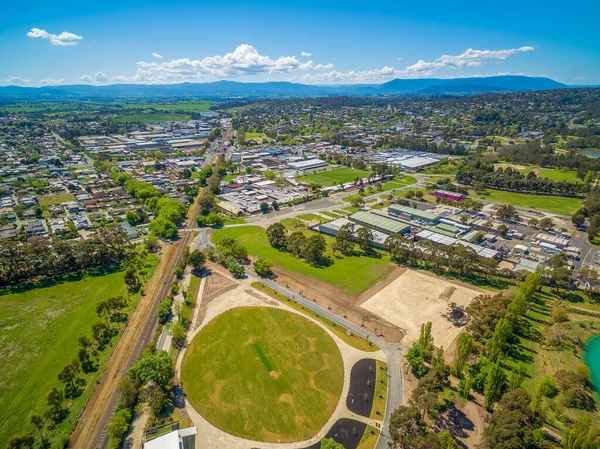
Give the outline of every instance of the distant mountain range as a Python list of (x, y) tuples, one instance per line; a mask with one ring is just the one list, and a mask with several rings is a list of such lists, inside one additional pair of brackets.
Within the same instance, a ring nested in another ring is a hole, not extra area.
[(190, 98), (194, 97), (215, 98), (262, 98), (330, 96), (389, 96), (454, 95), (458, 96), (492, 92), (512, 92), (555, 89), (572, 87), (547, 78), (519, 76), (495, 76), (489, 77), (443, 79), (430, 78), (416, 79), (396, 79), (380, 85), (350, 85), (328, 86), (309, 85), (287, 82), (244, 83), (232, 81), (222, 81), (206, 83), (190, 83), (151, 85), (133, 84), (118, 84), (101, 86), (83, 85), (71, 85), (36, 87), (0, 86), (0, 100), (22, 100), (104, 98), (138, 98), (142, 97), (159, 98)]

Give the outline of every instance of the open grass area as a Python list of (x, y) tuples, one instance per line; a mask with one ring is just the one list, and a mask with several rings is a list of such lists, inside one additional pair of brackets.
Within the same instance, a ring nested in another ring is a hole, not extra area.
[[(395, 267), (386, 254), (377, 253), (371, 257), (363, 256), (342, 256), (337, 253), (334, 257), (331, 247), (334, 239), (329, 236), (323, 235), (328, 247), (325, 255), (330, 257), (332, 264), (324, 267), (314, 267), (286, 252), (280, 251), (270, 246), (264, 229), (254, 226), (247, 226), (243, 227), (218, 229), (212, 235), (213, 241), (218, 241), (225, 236), (229, 236), (237, 240), (246, 247), (250, 254), (266, 258), (285, 269), (303, 274), (324, 281), (353, 293), (361, 293), (389, 274)], [(315, 231), (303, 230), (308, 235)]]
[(321, 214), (331, 218), (336, 219), (341, 217), (342, 216), (338, 214), (333, 212), (327, 211), (323, 211), (319, 213)]
[[(2, 349), (0, 375), (0, 448), (5, 448), (10, 436), (34, 430), (29, 423), (29, 417), (33, 414), (42, 414), (46, 408), (46, 396), (53, 387), (64, 387), (57, 379), (58, 373), (78, 355), (78, 337), (84, 335), (91, 337), (92, 324), (100, 320), (96, 313), (96, 307), (99, 302), (108, 298), (128, 293), (124, 281), (124, 271), (116, 271), (102, 276), (86, 276), (80, 280), (60, 283), (50, 286), (0, 296), (0, 342)], [(101, 353), (98, 370), (84, 376), (86, 384), (83, 394), (77, 398), (68, 400), (70, 415), (51, 432), (46, 432), (55, 448), (72, 432), (76, 419), (89, 397), (110, 353), (109, 347)], [(152, 255), (147, 260), (146, 277), (150, 276), (159, 260)], [(130, 308), (134, 307), (139, 297), (139, 292), (129, 300)]]
[(496, 168), (500, 167), (504, 168), (509, 167), (520, 172), (525, 175), (533, 171), (537, 176), (539, 178), (546, 178), (560, 182), (564, 181), (574, 183), (582, 182), (582, 180), (577, 177), (577, 172), (573, 170), (561, 170), (548, 168), (544, 168), (537, 166), (525, 166), (506, 163), (499, 164), (495, 164)]
[(344, 183), (354, 181), (356, 177), (363, 178), (367, 177), (372, 173), (369, 171), (352, 169), (354, 168), (345, 167), (309, 174), (296, 178), (297, 182), (302, 182), (318, 184), (325, 187), (332, 186), (335, 184)]
[[(346, 343), (355, 348), (363, 351), (372, 352), (379, 350), (379, 348), (363, 338), (354, 334), (348, 335), (347, 330), (328, 319), (309, 310), (294, 300), (259, 282), (253, 282), (252, 287), (295, 309), (308, 316), (315, 319), (327, 327), (337, 336)], [(387, 390), (387, 376), (385, 380)], [(385, 398), (384, 405), (385, 407)]]
[(116, 118), (116, 121), (121, 123), (130, 122), (138, 122), (145, 123), (160, 122), (179, 121), (190, 120), (191, 116), (189, 114), (167, 113), (144, 113), (140, 114), (121, 115)]
[(65, 202), (71, 201), (75, 201), (75, 196), (70, 193), (63, 193), (65, 194), (47, 195), (38, 197), (39, 201), (40, 207), (45, 208)]
[(367, 425), (362, 437), (357, 448), (358, 449), (374, 449), (377, 443), (379, 435), (379, 430), (374, 427), (370, 425)]
[(373, 404), (370, 417), (371, 419), (382, 420), (384, 416), (386, 407), (388, 383), (387, 364), (384, 362), (377, 360), (376, 363), (376, 380)]
[(494, 202), (508, 204), (529, 209), (549, 212), (567, 216), (571, 215), (579, 209), (582, 205), (582, 200), (578, 198), (565, 197), (542, 195), (537, 195), (496, 190), (488, 190), (483, 194), (474, 197)]
[(325, 423), (337, 405), (342, 391), (344, 370), (341, 354), (335, 342), (317, 325), (299, 315), (275, 308), (244, 307), (230, 310), (217, 317), (198, 333), (185, 352), (182, 368), (182, 383), (187, 398), (195, 409), (212, 424), (225, 431), (241, 437), (259, 441), (274, 442), (300, 441), (312, 437)]
[(317, 221), (321, 223), (328, 221), (330, 221), (328, 219), (322, 216), (315, 214), (310, 213), (308, 214), (299, 215), (298, 217), (302, 220), (310, 222), (313, 221)]
[(402, 175), (390, 180), (385, 182), (382, 189), (384, 191), (400, 188), (406, 187), (417, 183), (419, 181), (415, 177), (407, 175)]

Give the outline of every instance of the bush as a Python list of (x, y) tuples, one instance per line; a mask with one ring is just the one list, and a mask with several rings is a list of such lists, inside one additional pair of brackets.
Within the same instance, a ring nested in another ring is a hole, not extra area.
[(562, 308), (557, 308), (552, 311), (552, 317), (554, 321), (559, 323), (568, 321), (568, 314), (566, 310)]
[(167, 298), (160, 303), (157, 309), (157, 313), (158, 319), (160, 324), (164, 324), (167, 322), (169, 315), (171, 311), (172, 300), (169, 298)]
[(558, 392), (558, 388), (554, 379), (549, 377), (546, 377), (542, 379), (537, 391), (537, 395), (550, 398), (555, 397)]
[(111, 420), (108, 426), (109, 434), (116, 441), (120, 442), (123, 436), (127, 431), (132, 418), (131, 412), (127, 409), (124, 408), (117, 411)]

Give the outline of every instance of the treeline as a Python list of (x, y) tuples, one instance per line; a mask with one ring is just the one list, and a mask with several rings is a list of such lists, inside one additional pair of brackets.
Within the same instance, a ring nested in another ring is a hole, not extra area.
[(278, 222), (269, 226), (266, 231), (269, 244), (274, 248), (279, 250), (288, 252), (295, 257), (303, 259), (312, 266), (320, 266), (325, 262), (324, 255), (327, 247), (325, 239), (319, 234), (314, 234), (307, 238), (304, 232), (300, 231), (295, 231), (288, 236), (287, 230), (283, 224)]
[(116, 183), (121, 186), (131, 195), (138, 199), (144, 201), (149, 210), (154, 213), (154, 218), (150, 224), (149, 230), (159, 237), (164, 238), (172, 238), (176, 237), (178, 224), (185, 215), (186, 210), (184, 205), (176, 199), (161, 196), (161, 192), (153, 186), (143, 181), (132, 178), (130, 174), (118, 172), (116, 169), (112, 176)]
[[(531, 170), (526, 176), (520, 172), (509, 167), (504, 168), (500, 167), (495, 170), (493, 164), (484, 162), (480, 160), (470, 161), (464, 166), (459, 169), (456, 175), (456, 180), (460, 182), (472, 186), (479, 191), (489, 188), (519, 192), (524, 192), (538, 194), (546, 194), (568, 196), (585, 196), (590, 190), (590, 186), (586, 183), (571, 183), (564, 181), (556, 181), (546, 178), (538, 178), (536, 174)], [(591, 175), (589, 179), (591, 182)]]
[(395, 262), (411, 266), (423, 266), (438, 272), (444, 272), (456, 274), (462, 276), (484, 276), (488, 283), (493, 282), (492, 276), (510, 277), (511, 273), (507, 270), (499, 270), (497, 261), (495, 259), (479, 257), (471, 247), (460, 245), (445, 246), (441, 245), (436, 245), (426, 240), (416, 242), (401, 235), (390, 235), (385, 242), (391, 257)]
[(452, 155), (465, 155), (469, 153), (467, 147), (459, 145), (450, 145), (446, 143), (436, 144), (435, 142), (420, 138), (409, 136), (398, 135), (394, 136), (388, 136), (384, 137), (377, 142), (375, 146), (382, 148), (400, 148), (419, 151), (427, 151), (433, 153), (438, 153)]
[(589, 157), (574, 151), (563, 153), (555, 153), (550, 146), (544, 146), (538, 141), (531, 141), (524, 144), (504, 146), (499, 147), (497, 150), (498, 155), (501, 160), (517, 164), (538, 165), (544, 167), (577, 171), (577, 176), (583, 180), (589, 171), (595, 172), (600, 170), (600, 159)]
[(72, 243), (55, 239), (41, 240), (31, 244), (25, 245), (19, 242), (4, 240), (0, 241), (0, 287), (9, 287), (34, 284), (58, 277), (74, 275), (90, 269), (99, 268), (119, 263), (127, 256), (129, 240), (120, 226), (108, 226), (99, 229), (92, 238)]

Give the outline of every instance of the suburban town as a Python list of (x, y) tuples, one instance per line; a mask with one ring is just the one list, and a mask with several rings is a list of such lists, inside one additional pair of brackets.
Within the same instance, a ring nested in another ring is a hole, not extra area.
[[(485, 4), (396, 5), (315, 3), (301, 4), (223, 4), (173, 2), (15, 5), (4, 20), (0, 46), (9, 56), (0, 78), (0, 449), (600, 449), (600, 83), (593, 24), (599, 6), (584, 1), (576, 18), (568, 11), (542, 13), (534, 1), (491, 9)], [(561, 25), (561, 39), (547, 33)]]

